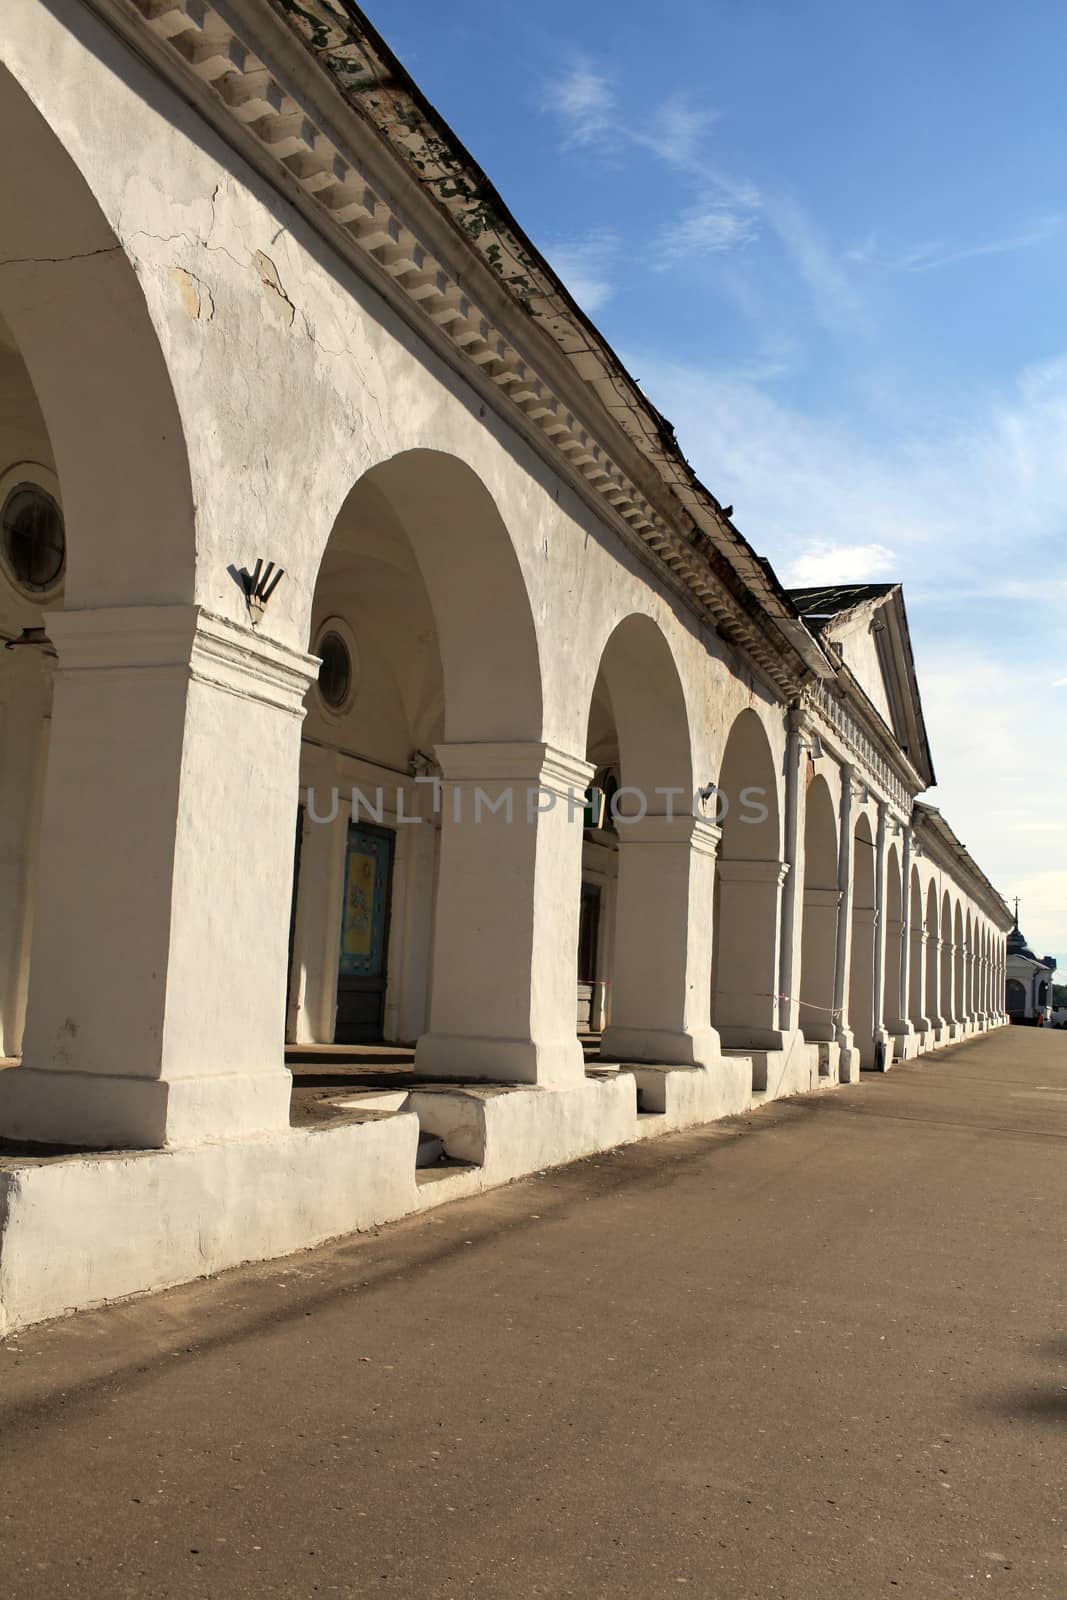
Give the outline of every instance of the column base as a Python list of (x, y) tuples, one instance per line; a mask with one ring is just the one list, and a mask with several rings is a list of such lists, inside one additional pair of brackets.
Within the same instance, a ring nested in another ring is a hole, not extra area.
[(895, 1018), (888, 1026), (892, 1049), (888, 1057), (890, 1066), (894, 1062), (903, 1062), (913, 1058), (918, 1052), (919, 1040), (915, 1029), (911, 1022)]
[(838, 1047), (838, 1083), (851, 1083), (858, 1082), (860, 1077), (860, 1054), (855, 1042), (853, 1032), (848, 1027), (838, 1027), (835, 1036)]
[(784, 1036), (781, 1029), (756, 1025), (738, 1024), (719, 1024), (718, 1032), (723, 1049), (753, 1049), (761, 1051), (781, 1051), (784, 1047)]
[(692, 1066), (708, 1066), (721, 1060), (721, 1045), (718, 1033), (710, 1028), (696, 1032), (635, 1028), (622, 1025), (609, 1025), (601, 1039), (600, 1054), (602, 1058), (626, 1062)]
[(557, 1088), (571, 1087), (585, 1080), (584, 1052), (576, 1035), (550, 1042), (525, 1039), (456, 1035), (432, 1032), (421, 1037), (416, 1044), (414, 1071), (419, 1076), (454, 1080), (520, 1083)]
[(288, 1128), (292, 1080), (287, 1068), (252, 1074), (229, 1074), (169, 1081), (18, 1066), (0, 1075), (0, 1139), (65, 1146), (79, 1150), (160, 1149), (274, 1132)]

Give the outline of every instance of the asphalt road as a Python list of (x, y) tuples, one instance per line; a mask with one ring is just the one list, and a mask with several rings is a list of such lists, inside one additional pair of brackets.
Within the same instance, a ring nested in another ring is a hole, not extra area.
[(1014, 1029), (825, 1096), (776, 1105), (737, 1122), (620, 1151), (303, 1256), (25, 1333), (0, 1345), (0, 1593), (4, 1596), (199, 1596), (630, 1597), (697, 1595), (725, 1600), (1066, 1595), (1067, 1340), (1063, 1303), (1067, 1170), (1067, 1033)]

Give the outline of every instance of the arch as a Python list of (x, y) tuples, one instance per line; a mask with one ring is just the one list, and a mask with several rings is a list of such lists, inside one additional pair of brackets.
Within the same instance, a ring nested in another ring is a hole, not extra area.
[(716, 878), (712, 980), (712, 1020), (727, 1047), (782, 1048), (777, 1013), (781, 886), (786, 868), (781, 859), (781, 816), (777, 771), (765, 729), (756, 711), (746, 709), (734, 720), (725, 748), (717, 786), (716, 817), (721, 829)]
[(923, 922), (923, 901), (920, 876), (916, 865), (911, 868), (909, 896), (908, 1005), (908, 1019), (918, 1032), (923, 1032), (928, 1025), (928, 1017), (924, 1009), (926, 998), (925, 969), (926, 947)]
[[(21, 1091), (44, 1127), (73, 1129), (81, 1100), (41, 1086), (55, 1067), (98, 1082), (101, 1062), (130, 1061), (151, 1085), (126, 1124), (116, 1096), (116, 1126), (152, 1141), (161, 1126), (159, 1083), (197, 1029), (176, 1017), (212, 1018), (211, 981), (233, 993), (232, 968), (218, 958), (209, 974), (201, 930), (187, 936), (205, 902), (182, 892), (197, 871), (216, 882), (229, 906), (271, 899), (292, 856), (283, 849), (277, 872), (267, 844), (260, 872), (231, 888), (225, 876), (258, 809), (270, 816), (275, 787), (264, 777), (262, 800), (200, 825), (189, 818), (214, 790), (189, 776), (210, 739), (192, 750), (187, 662), (196, 642), (196, 518), (186, 438), (164, 349), (132, 259), (112, 229), (82, 170), (9, 69), (0, 65), (0, 213), (4, 218), (4, 266), (0, 276), (0, 347), (6, 380), (18, 369), (17, 432), (37, 434), (36, 465), (54, 470), (67, 535), (62, 596), (40, 616), (65, 668), (52, 685), (28, 685), (31, 653), (3, 654), (0, 672), (10, 672), (21, 715), (5, 720), (0, 768), (34, 770), (17, 831), (0, 841), (0, 854), (24, 865), (19, 901), (12, 911), (16, 966), (12, 985), (10, 948), (0, 951), (3, 1009), (16, 1019), (25, 1006)], [(246, 1055), (271, 1059), (257, 990), (248, 1003), (257, 1016), (226, 1029), (236, 1013), (224, 1006), (209, 1045), (197, 1039), (189, 1058), (226, 1060), (237, 1078)], [(68, 1017), (78, 1017), (77, 1042), (57, 1044)], [(186, 980), (197, 999), (184, 1013), (174, 996)], [(278, 1111), (281, 1071), (260, 1104)], [(124, 668), (120, 690), (107, 670), (79, 671), (89, 658), (93, 668)], [(0, 405), (4, 426), (11, 422), (9, 387)], [(270, 967), (270, 949), (261, 953), (256, 983)], [(200, 856), (193, 872), (186, 865), (187, 849)], [(24, 740), (16, 763), (8, 741)]]
[(883, 978), (883, 1010), (884, 1026), (893, 1034), (899, 1033), (903, 1022), (901, 1001), (904, 953), (902, 936), (904, 903), (900, 855), (895, 843), (890, 843), (886, 856), (885, 925), (885, 964)]
[(965, 1016), (968, 1021), (972, 1021), (976, 1013), (976, 984), (977, 964), (976, 941), (976, 921), (969, 907), (965, 914), (965, 924), (964, 945), (965, 951), (964, 974), (964, 998)]
[[(400, 453), (370, 468), (348, 489), (322, 554), (306, 619), (307, 643), (314, 651), (325, 638), (343, 655), (345, 694), (331, 705), (316, 686), (309, 692), (300, 766), (307, 807), (301, 816), (300, 870), (293, 928), (287, 1028), (300, 1043), (415, 1040), (428, 1026), (437, 835), (429, 795), (416, 781), (436, 752), (447, 769), (451, 749), (463, 760), (514, 771), (519, 813), (524, 815), (526, 779), (538, 783), (542, 758), (540, 669), (532, 612), (510, 536), (487, 489), (466, 462), (443, 452), (420, 449)], [(371, 958), (338, 957), (337, 930), (344, 922), (349, 873), (366, 876), (375, 910)], [(466, 988), (472, 1019), (489, 1012), (489, 1001), (468, 978)], [(342, 793), (356, 792), (355, 814), (337, 804), (338, 779)], [(429, 828), (401, 826), (420, 816)], [(324, 769), (322, 751), (336, 752)]]
[(963, 911), (961, 901), (956, 899), (952, 921), (954, 949), (953, 976), (953, 1017), (957, 1024), (962, 1025), (966, 1019), (965, 962), (965, 941)]
[(764, 725), (755, 710), (746, 709), (735, 719), (726, 743), (717, 785), (716, 818), (722, 829), (719, 860), (781, 861), (781, 829), (776, 766)]
[(940, 1014), (945, 1025), (954, 1023), (956, 1019), (953, 962), (954, 940), (951, 899), (948, 890), (944, 889), (941, 901), (941, 915)]
[(831, 1041), (835, 1036), (833, 1013), (838, 909), (841, 899), (838, 877), (839, 853), (837, 812), (825, 777), (816, 774), (807, 786), (804, 835), (804, 865), (800, 984), (800, 1027), (808, 1041)]
[(712, 892), (712, 841), (706, 824), (694, 817), (691, 733), (682, 682), (667, 638), (652, 617), (634, 612), (618, 623), (605, 645), (590, 698), (586, 756), (600, 776), (608, 770), (620, 784), (603, 826), (585, 837), (582, 860), (583, 907), (593, 894), (609, 901), (610, 1021), (602, 1036), (602, 1054), (616, 1058), (690, 1063), (715, 1058), (719, 1050), (710, 1029), (710, 949), (706, 908)]
[(10, 328), (25, 361), (48, 428), (62, 490), (68, 534), (66, 608), (191, 602), (195, 587), (194, 501), (183, 428), (165, 359), (134, 268), (70, 155), (8, 70), (0, 66), (0, 202), (8, 263), (0, 277), (0, 314)]
[[(431, 1076), (491, 1077), (542, 1083), (580, 1082), (584, 1063), (573, 1020), (579, 912), (574, 888), (582, 837), (567, 796), (586, 787), (586, 768), (576, 753), (549, 749), (543, 741), (541, 660), (531, 602), (511, 535), (489, 490), (468, 463), (445, 451), (419, 448), (400, 452), (363, 472), (343, 500), (319, 564), (306, 633), (312, 643), (330, 616), (350, 617), (362, 673), (375, 675), (381, 692), (355, 699), (351, 716), (365, 716), (366, 741), (341, 727), (317, 742), (335, 750), (339, 773), (356, 760), (358, 775), (400, 799), (353, 829), (344, 815), (334, 837), (317, 828), (315, 845), (331, 859), (313, 878), (333, 886), (319, 901), (330, 913), (316, 918), (298, 910), (298, 927), (322, 925), (332, 934), (332, 957), (320, 958), (326, 999), (319, 1013), (331, 1023), (330, 984), (345, 997), (345, 1033), (416, 1039), (418, 1070)], [(380, 931), (370, 972), (364, 953), (337, 946), (336, 929), (363, 926), (367, 884), (376, 910), (368, 925)], [(437, 814), (419, 779), (436, 760), (444, 785)], [(377, 984), (373, 1015), (363, 1005), (372, 980)], [(552, 805), (530, 804), (548, 788)], [(384, 842), (373, 843), (372, 827), (384, 829)], [(421, 827), (400, 827), (417, 815)]]
[(875, 844), (867, 812), (861, 812), (855, 823), (852, 922), (852, 946), (850, 959), (849, 1022), (860, 1056), (861, 1067), (874, 1067), (874, 953), (876, 928)]
[(1015, 978), (1007, 978), (1006, 983), (1005, 1008), (1010, 1018), (1020, 1018), (1026, 1016), (1026, 992), (1025, 987), (1021, 981)]
[(928, 887), (926, 903), (925, 931), (927, 940), (926, 957), (925, 1009), (930, 1025), (936, 1030), (940, 1030), (942, 1017), (940, 996), (940, 928), (936, 882), (932, 878)]
[[(671, 811), (688, 812), (692, 806), (693, 774), (690, 727), (682, 684), (671, 648), (659, 625), (647, 615), (634, 613), (619, 622), (604, 647), (590, 704), (589, 725), (592, 736), (596, 702), (607, 702), (616, 737), (619, 780), (623, 788), (637, 790), (650, 814), (664, 814), (667, 798), (655, 791), (672, 788), (681, 792), (674, 795)], [(637, 796), (625, 796), (619, 802), (620, 813), (633, 815), (641, 806)]]
[[(444, 681), (444, 739), (450, 743), (494, 741), (539, 741), (542, 730), (542, 681), (539, 650), (530, 599), (511, 537), (489, 490), (468, 463), (449, 453), (420, 448), (404, 451), (368, 469), (352, 487), (339, 510), (319, 564), (316, 595), (333, 568), (360, 553), (360, 538), (368, 521), (389, 520), (410, 546), (434, 619)], [(306, 622), (309, 645), (316, 606), (311, 602)]]

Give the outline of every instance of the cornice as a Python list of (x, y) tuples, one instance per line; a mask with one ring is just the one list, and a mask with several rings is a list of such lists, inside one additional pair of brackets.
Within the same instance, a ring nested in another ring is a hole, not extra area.
[(829, 674), (830, 664), (767, 568), (748, 546), (680, 454), (671, 431), (514, 223), (491, 185), (428, 106), (362, 14), (329, 0), (99, 0), (85, 0), (306, 218), (535, 448), (684, 602), (746, 656), (783, 697), (795, 695), (808, 676)]
[(918, 801), (914, 805), (913, 832), (922, 844), (924, 852), (958, 883), (970, 885), (974, 899), (979, 902), (1003, 933), (1013, 924), (1012, 914), (1003, 898), (988, 879), (937, 808)]
[(911, 815), (915, 795), (924, 788), (923, 780), (884, 731), (885, 726), (880, 717), (876, 721), (866, 714), (867, 706), (851, 699), (839, 680), (832, 683), (823, 681), (806, 686), (803, 697), (803, 706), (822, 729), (828, 730), (853, 758), (857, 772), (868, 785), (883, 794), (902, 822), (907, 822)]

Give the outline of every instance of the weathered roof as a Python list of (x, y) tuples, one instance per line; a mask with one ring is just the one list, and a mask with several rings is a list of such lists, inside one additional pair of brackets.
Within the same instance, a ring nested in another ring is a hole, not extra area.
[(837, 584), (805, 588), (790, 588), (786, 592), (800, 614), (810, 626), (838, 616), (865, 602), (886, 597), (897, 585), (893, 583)]

